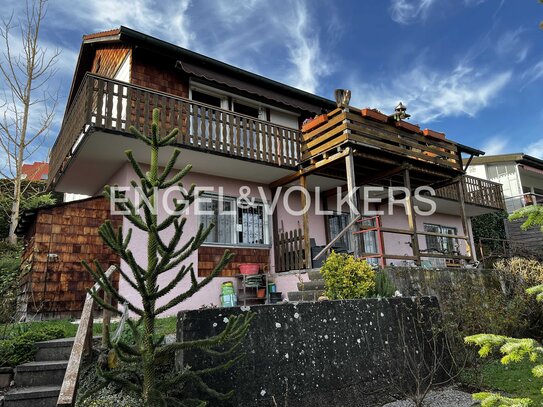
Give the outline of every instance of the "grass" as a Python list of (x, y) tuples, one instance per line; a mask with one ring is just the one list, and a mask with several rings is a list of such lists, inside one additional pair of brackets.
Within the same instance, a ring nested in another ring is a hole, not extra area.
[(534, 405), (543, 405), (543, 395), (540, 388), (543, 387), (543, 380), (534, 378), (531, 371), (533, 364), (525, 360), (519, 363), (511, 363), (507, 365), (503, 365), (497, 360), (489, 360), (481, 360), (481, 364), (476, 368), (467, 369), (461, 376), (461, 380), (464, 384), (482, 391), (490, 391), (504, 394), (513, 397), (526, 397), (532, 399)]
[[(60, 328), (64, 333), (65, 337), (75, 337), (79, 325), (69, 320), (52, 320), (50, 321), (43, 321), (29, 322), (14, 324), (8, 324), (0, 325), (0, 338), (11, 334), (15, 331), (32, 331), (50, 328)], [(176, 317), (174, 316), (157, 319), (156, 326), (158, 335), (176, 334)], [(100, 335), (102, 331), (102, 323), (95, 323), (93, 326), (93, 335)], [(118, 323), (111, 323), (111, 331), (113, 332), (117, 329)]]

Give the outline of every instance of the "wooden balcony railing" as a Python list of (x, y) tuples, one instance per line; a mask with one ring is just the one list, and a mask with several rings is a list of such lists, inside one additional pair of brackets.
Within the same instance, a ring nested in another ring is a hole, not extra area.
[[(498, 183), (466, 175), (462, 177), (462, 182), (464, 190), (464, 199), (466, 204), (473, 204), (486, 207), (505, 210), (505, 202), (503, 192), (502, 185)], [(436, 189), (436, 196), (442, 198), (454, 200), (458, 200), (458, 193), (456, 185), (452, 184), (438, 189)]]
[(349, 141), (374, 149), (404, 157), (438, 165), (458, 171), (462, 171), (461, 153), (458, 145), (448, 140), (430, 139), (420, 134), (413, 133), (397, 128), (390, 124), (380, 123), (366, 118), (361, 115), (360, 110), (355, 108), (343, 109), (338, 108), (327, 114), (327, 121), (310, 131), (302, 134), (303, 143), (302, 152), (302, 159), (305, 161), (334, 148), (340, 144)]
[(175, 127), (180, 128), (177, 143), (181, 146), (209, 151), (229, 156), (293, 168), (301, 161), (300, 132), (296, 129), (289, 128), (241, 114), (168, 94), (87, 73), (67, 114), (51, 153), (49, 182), (53, 184), (85, 132), (91, 127), (98, 130), (126, 132), (132, 124), (146, 135), (149, 131), (153, 107), (161, 108), (161, 131), (164, 135)]

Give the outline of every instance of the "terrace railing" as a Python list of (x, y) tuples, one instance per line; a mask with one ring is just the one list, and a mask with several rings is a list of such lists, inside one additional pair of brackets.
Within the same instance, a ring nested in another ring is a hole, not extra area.
[(73, 153), (86, 132), (91, 128), (114, 132), (127, 132), (131, 124), (147, 135), (152, 117), (152, 110), (157, 107), (161, 109), (161, 131), (163, 135), (175, 128), (179, 128), (178, 145), (244, 159), (268, 163), (279, 166), (294, 167), (301, 161), (300, 134), (298, 130), (194, 101), (127, 83), (87, 73), (67, 113), (50, 158), (50, 182), (54, 183), (58, 174)]
[(327, 114), (326, 120), (320, 125), (302, 134), (303, 143), (302, 152), (302, 160), (308, 160), (334, 148), (345, 142), (351, 142), (390, 154), (441, 166), (458, 171), (462, 171), (461, 153), (457, 144), (447, 140), (440, 140), (430, 139), (420, 134), (409, 132), (393, 126), (368, 119), (362, 116), (360, 109), (350, 107), (346, 109), (336, 109)]
[[(505, 210), (505, 203), (502, 185), (498, 183), (466, 175), (462, 177), (462, 183), (464, 191), (464, 199), (466, 204), (471, 204), (498, 209)], [(457, 201), (459, 199), (456, 185), (452, 184), (438, 189), (436, 189), (436, 196), (442, 198), (449, 199)]]

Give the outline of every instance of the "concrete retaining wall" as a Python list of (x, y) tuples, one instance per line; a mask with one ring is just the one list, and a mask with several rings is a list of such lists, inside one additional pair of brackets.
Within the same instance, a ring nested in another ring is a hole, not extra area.
[[(390, 380), (405, 374), (405, 354), (416, 355), (415, 359), (428, 356), (428, 344), (435, 336), (432, 329), (440, 319), (439, 306), (435, 297), (375, 299), (255, 306), (250, 311), (256, 313), (251, 328), (240, 349), (245, 357), (229, 372), (210, 378), (206, 381), (211, 387), (221, 390), (236, 389), (235, 397), (226, 405), (243, 406), (324, 406), (380, 406), (390, 399), (395, 392)], [(178, 336), (188, 340), (212, 336), (222, 330), (229, 315), (248, 311), (238, 308), (225, 309), (206, 309), (178, 313)], [(178, 355), (178, 367), (182, 362), (196, 369), (210, 366), (207, 357), (194, 351)], [(407, 375), (405, 380), (411, 384), (413, 380)]]

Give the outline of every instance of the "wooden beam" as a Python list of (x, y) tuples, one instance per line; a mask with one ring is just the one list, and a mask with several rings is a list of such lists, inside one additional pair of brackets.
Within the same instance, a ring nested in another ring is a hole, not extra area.
[(336, 161), (342, 159), (352, 150), (348, 147), (342, 151), (329, 156), (312, 164), (293, 173), (283, 177), (269, 184), (270, 188), (276, 188), (290, 183), (295, 181), (304, 175), (308, 175), (333, 163)]
[[(308, 269), (312, 268), (311, 246), (310, 242), (309, 227), (309, 209), (303, 212), (302, 219), (303, 225), (302, 227), (304, 247), (305, 259), (305, 267)], [(306, 175), (302, 175), (299, 180), (300, 180), (300, 187), (304, 190), (300, 192), (301, 196), (301, 205), (302, 209), (306, 207), (309, 203), (307, 200), (307, 179)]]
[(463, 184), (461, 177), (456, 184), (459, 201), (461, 219), (464, 232), (464, 235), (468, 236), (468, 239), (466, 241), (466, 246), (469, 252), (469, 256), (472, 261), (475, 261), (474, 253), (474, 249), (471, 244), (471, 231), (468, 225), (466, 212), (465, 207), (465, 200)]
[[(352, 223), (358, 217), (357, 209), (359, 206), (359, 197), (358, 192), (356, 189), (356, 183), (354, 167), (354, 157), (351, 149), (345, 158), (347, 181), (347, 192), (349, 196), (349, 201), (350, 219)], [(352, 237), (351, 241), (353, 246), (352, 249), (354, 253), (355, 257), (359, 257), (362, 251), (360, 248), (360, 237), (354, 233), (358, 230), (354, 222), (351, 228)]]
[(409, 229), (413, 234), (411, 236), (411, 242), (413, 251), (413, 255), (417, 258), (415, 261), (416, 265), (421, 265), (419, 246), (417, 230), (416, 219), (412, 194), (411, 182), (410, 177), (410, 171), (408, 167), (404, 171), (404, 185), (409, 192), (406, 197), (407, 207), (406, 205), (408, 219)]
[[(371, 176), (364, 178), (357, 182), (358, 186), (362, 186), (371, 184), (382, 179), (389, 178), (402, 172), (407, 168), (411, 167), (407, 164), (402, 164), (400, 166), (380, 172)], [(333, 188), (324, 192), (328, 197), (336, 195), (337, 188)], [(343, 192), (347, 192), (347, 183), (341, 187)]]
[[(279, 231), (278, 218), (277, 209), (276, 207), (272, 214), (272, 233), (274, 252), (274, 266), (276, 271), (279, 266), (280, 262), (279, 253)], [(271, 193), (272, 201), (277, 193), (277, 188), (271, 188)]]

